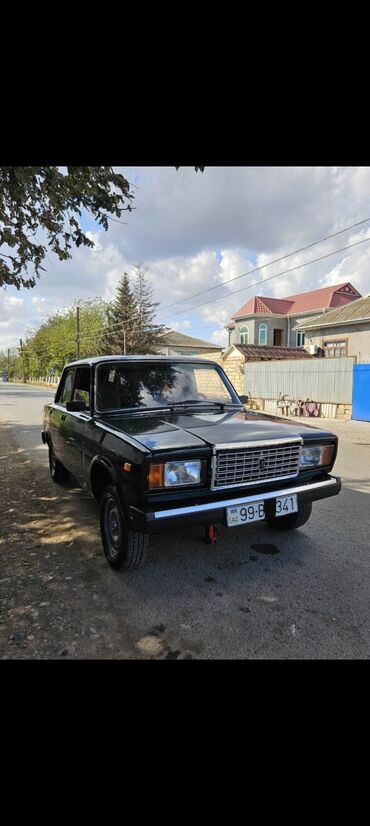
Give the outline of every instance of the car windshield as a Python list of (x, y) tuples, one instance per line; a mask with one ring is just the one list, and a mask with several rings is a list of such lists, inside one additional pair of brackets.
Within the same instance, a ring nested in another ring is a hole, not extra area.
[(239, 403), (238, 398), (226, 384), (220, 371), (213, 365), (180, 363), (139, 364), (126, 362), (126, 363), (110, 363), (99, 366), (97, 378), (97, 407), (99, 411), (135, 408), (145, 408), (152, 409), (185, 403), (202, 404), (213, 403), (232, 404)]

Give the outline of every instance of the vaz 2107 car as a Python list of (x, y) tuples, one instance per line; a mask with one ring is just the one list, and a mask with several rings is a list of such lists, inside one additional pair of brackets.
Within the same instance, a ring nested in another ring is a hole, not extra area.
[(216, 363), (198, 358), (146, 356), (114, 356), (87, 359), (71, 363), (64, 369), (54, 402), (45, 406), (42, 440), (48, 445), (51, 477), (56, 482), (62, 482), (70, 473), (99, 502), (102, 543), (107, 560), (113, 568), (134, 569), (145, 563), (150, 535), (178, 527), (184, 529), (196, 525), (205, 526), (207, 541), (213, 541), (217, 522), (230, 527), (247, 525), (264, 520), (273, 528), (285, 530), (300, 528), (311, 517), (312, 501), (339, 494), (341, 481), (330, 474), (337, 454), (337, 438), (334, 434), (302, 424), (247, 410), (223, 371)]

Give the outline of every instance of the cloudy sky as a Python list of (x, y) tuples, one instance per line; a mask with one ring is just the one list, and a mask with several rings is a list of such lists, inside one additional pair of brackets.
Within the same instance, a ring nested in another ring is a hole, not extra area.
[[(111, 222), (107, 233), (85, 216), (83, 226), (95, 242), (94, 249), (74, 249), (72, 261), (60, 263), (50, 251), (44, 263), (46, 270), (33, 290), (0, 289), (0, 349), (19, 345), (19, 340), (48, 317), (75, 300), (99, 296), (111, 300), (120, 276), (139, 261), (147, 267), (155, 298), (160, 304), (157, 318), (170, 327), (224, 346), (228, 342), (224, 324), (252, 295), (281, 297), (349, 280), (362, 295), (370, 293), (370, 221), (307, 250), (288, 257), (289, 253), (370, 217), (370, 167), (206, 167), (203, 175), (192, 168), (152, 167), (119, 167), (121, 171), (134, 186), (135, 210), (122, 216), (127, 225)], [(368, 241), (309, 265), (312, 260), (364, 239)], [(283, 256), (279, 263), (267, 266), (269, 262)], [(287, 274), (277, 275), (287, 269), (293, 270)], [(262, 279), (267, 282), (253, 286)]]

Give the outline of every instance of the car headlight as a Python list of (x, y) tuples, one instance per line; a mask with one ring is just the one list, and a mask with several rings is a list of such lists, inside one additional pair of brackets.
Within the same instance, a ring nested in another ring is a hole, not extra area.
[(148, 485), (149, 489), (168, 487), (186, 486), (199, 484), (201, 479), (201, 460), (180, 460), (157, 464), (151, 464), (148, 473)]
[(307, 468), (321, 466), (330, 465), (333, 455), (334, 445), (316, 445), (311, 447), (305, 446), (302, 448), (300, 460), (300, 468)]

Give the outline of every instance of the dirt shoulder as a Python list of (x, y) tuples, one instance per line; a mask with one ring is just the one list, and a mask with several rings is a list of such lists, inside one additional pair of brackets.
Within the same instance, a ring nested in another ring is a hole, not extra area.
[(57, 487), (51, 482), (47, 467), (33, 464), (26, 451), (16, 447), (9, 425), (0, 422), (0, 481), (1, 497), (0, 524), (0, 658), (139, 658), (138, 650), (135, 644), (135, 632), (128, 625), (120, 603), (112, 610), (112, 573), (108, 567), (101, 550), (97, 508), (91, 498), (72, 483)]

